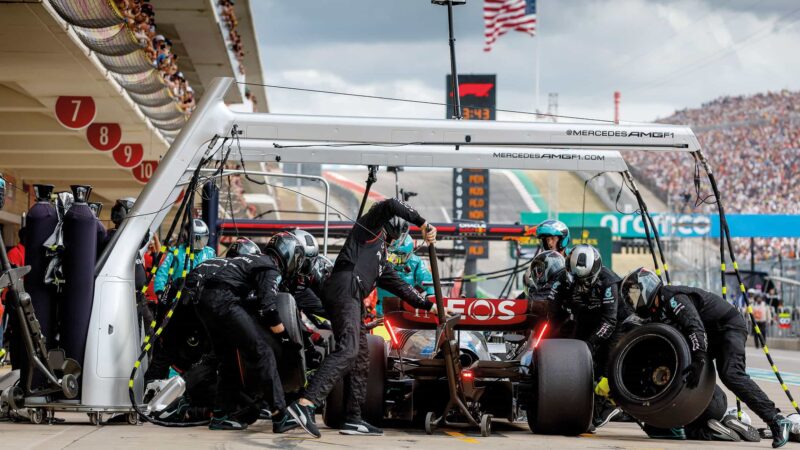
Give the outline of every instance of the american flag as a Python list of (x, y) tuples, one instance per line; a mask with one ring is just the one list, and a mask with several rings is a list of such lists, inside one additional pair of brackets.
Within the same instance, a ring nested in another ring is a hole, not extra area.
[(515, 30), (525, 32), (534, 36), (536, 31), (537, 18), (536, 17), (536, 0), (484, 0), (485, 43), (484, 51), (491, 51), (493, 45), (498, 38), (510, 30)]

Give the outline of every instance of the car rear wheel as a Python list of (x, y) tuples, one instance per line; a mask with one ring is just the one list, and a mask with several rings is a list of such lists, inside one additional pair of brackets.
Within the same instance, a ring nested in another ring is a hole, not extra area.
[(534, 353), (534, 398), (529, 402), (527, 419), (532, 432), (539, 434), (577, 435), (587, 431), (590, 427), (593, 411), (593, 366), (591, 354), (587, 346), (583, 341), (567, 339), (549, 339), (541, 342)]
[[(387, 361), (386, 357), (384, 340), (378, 336), (367, 335), (367, 341), (369, 352), (369, 369), (367, 381), (367, 396), (365, 402), (362, 406), (362, 418), (372, 424), (379, 425), (383, 417), (385, 376)], [(323, 420), (326, 426), (333, 428), (340, 428), (345, 419), (346, 411), (346, 400), (344, 396), (343, 380), (339, 380), (327, 397), (323, 414)]]
[(379, 425), (383, 419), (384, 411), (385, 377), (387, 363), (385, 341), (380, 336), (368, 335), (367, 339), (369, 351), (369, 370), (367, 384), (367, 396), (362, 409), (363, 418), (368, 422), (375, 425)]

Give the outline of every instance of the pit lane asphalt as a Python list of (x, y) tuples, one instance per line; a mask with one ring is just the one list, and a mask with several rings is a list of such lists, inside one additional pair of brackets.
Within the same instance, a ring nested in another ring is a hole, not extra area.
[[(84, 414), (57, 413), (57, 417), (65, 418), (68, 423), (52, 425), (0, 422), (0, 449), (53, 449), (70, 448), (93, 449), (152, 449), (156, 448), (187, 449), (229, 449), (262, 448), (316, 449), (333, 448), (368, 449), (459, 449), (503, 450), (536, 448), (553, 449), (603, 449), (752, 448), (771, 448), (769, 441), (764, 440), (759, 443), (745, 443), (652, 440), (646, 437), (637, 425), (629, 423), (612, 423), (598, 430), (596, 434), (575, 437), (532, 435), (525, 422), (510, 424), (504, 420), (494, 420), (492, 437), (483, 438), (477, 430), (439, 429), (430, 437), (420, 429), (387, 429), (384, 437), (356, 437), (339, 435), (337, 431), (323, 428), (323, 439), (311, 439), (300, 430), (281, 435), (271, 434), (271, 422), (259, 421), (244, 432), (226, 431), (210, 431), (204, 427), (181, 429), (160, 427), (148, 424), (139, 426), (121, 425), (92, 426)], [(769, 366), (762, 352), (751, 347), (747, 348), (748, 366), (757, 382), (786, 414), (792, 411), (792, 407), (776, 381), (765, 372)], [(771, 350), (779, 369), (787, 374), (786, 381), (795, 397), (800, 397), (800, 352)], [(799, 444), (790, 442), (785, 448), (797, 448)], [(734, 397), (729, 393), (729, 404), (734, 404)], [(763, 425), (756, 419), (756, 426)]]

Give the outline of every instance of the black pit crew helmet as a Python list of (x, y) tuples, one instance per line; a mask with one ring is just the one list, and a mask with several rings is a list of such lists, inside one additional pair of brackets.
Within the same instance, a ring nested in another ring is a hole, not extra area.
[(310, 288), (315, 292), (320, 292), (323, 284), (331, 276), (333, 269), (333, 263), (326, 257), (322, 255), (318, 255), (308, 261), (309, 268), (307, 273), (303, 278), (304, 285)]
[(229, 247), (225, 257), (229, 258), (233, 258), (238, 256), (249, 255), (257, 255), (262, 253), (258, 245), (251, 240), (246, 238), (240, 237)]
[(653, 272), (647, 269), (641, 267), (629, 273), (622, 281), (620, 289), (622, 297), (633, 309), (638, 316), (645, 317), (650, 317), (651, 311), (663, 285), (661, 278)]
[(387, 237), (386, 241), (389, 243), (396, 241), (399, 241), (405, 238), (409, 231), (409, 225), (407, 221), (399, 217), (393, 217), (390, 221), (386, 222), (386, 223), (383, 227)]
[(550, 250), (539, 253), (532, 260), (523, 277), (524, 290), (526, 294), (543, 289), (550, 283), (557, 279), (557, 276), (565, 270), (566, 264), (565, 258), (557, 251)]
[(135, 199), (131, 197), (126, 197), (117, 200), (111, 210), (110, 217), (113, 224), (118, 228), (121, 224), (124, 219), (129, 215), (135, 203)]
[(305, 256), (304, 247), (294, 234), (287, 232), (281, 232), (272, 236), (265, 248), (265, 252), (273, 254), (278, 260), (284, 273), (285, 277), (294, 279), (299, 273), (304, 264)]
[(303, 266), (300, 270), (300, 274), (303, 275), (308, 274), (310, 270), (310, 265), (313, 259), (314, 258), (319, 255), (319, 247), (316, 238), (307, 231), (300, 229), (295, 229), (290, 231), (301, 243), (304, 249), (305, 259)]

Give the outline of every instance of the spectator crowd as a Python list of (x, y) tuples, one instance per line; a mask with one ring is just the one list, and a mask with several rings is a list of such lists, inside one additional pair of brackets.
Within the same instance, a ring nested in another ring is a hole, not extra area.
[[(800, 101), (800, 92), (783, 91), (749, 96), (723, 97), (702, 105), (698, 108), (681, 110), (658, 122), (690, 125), (695, 132), (717, 178), (726, 212), (754, 214), (800, 214)], [(707, 205), (695, 207), (696, 195), (694, 185), (695, 165), (692, 157), (684, 153), (660, 153), (628, 152), (625, 156), (637, 178), (668, 202), (674, 210), (687, 213), (716, 212), (716, 207)], [(779, 239), (756, 239), (756, 259), (762, 260), (776, 257), (780, 253), (785, 258), (797, 258), (800, 240), (783, 238)], [(736, 240), (738, 257), (749, 257), (749, 240)], [(704, 182), (703, 195), (711, 194), (710, 188)], [(705, 173), (700, 178), (705, 182)]]
[(223, 23), (228, 32), (227, 40), (229, 41), (230, 49), (234, 54), (239, 64), (238, 69), (241, 75), (245, 75), (245, 71), (243, 63), (244, 55), (243, 47), (241, 38), (237, 30), (238, 24), (238, 20), (234, 8), (235, 0), (219, 0), (218, 4), (220, 8), (220, 12), (222, 17)]
[(183, 112), (189, 114), (193, 111), (196, 105), (194, 91), (178, 67), (179, 56), (173, 52), (173, 44), (169, 39), (157, 32), (156, 27), (154, 6), (147, 0), (116, 0), (117, 9), (122, 15), (127, 25), (138, 41), (154, 68), (158, 70), (164, 81)]

